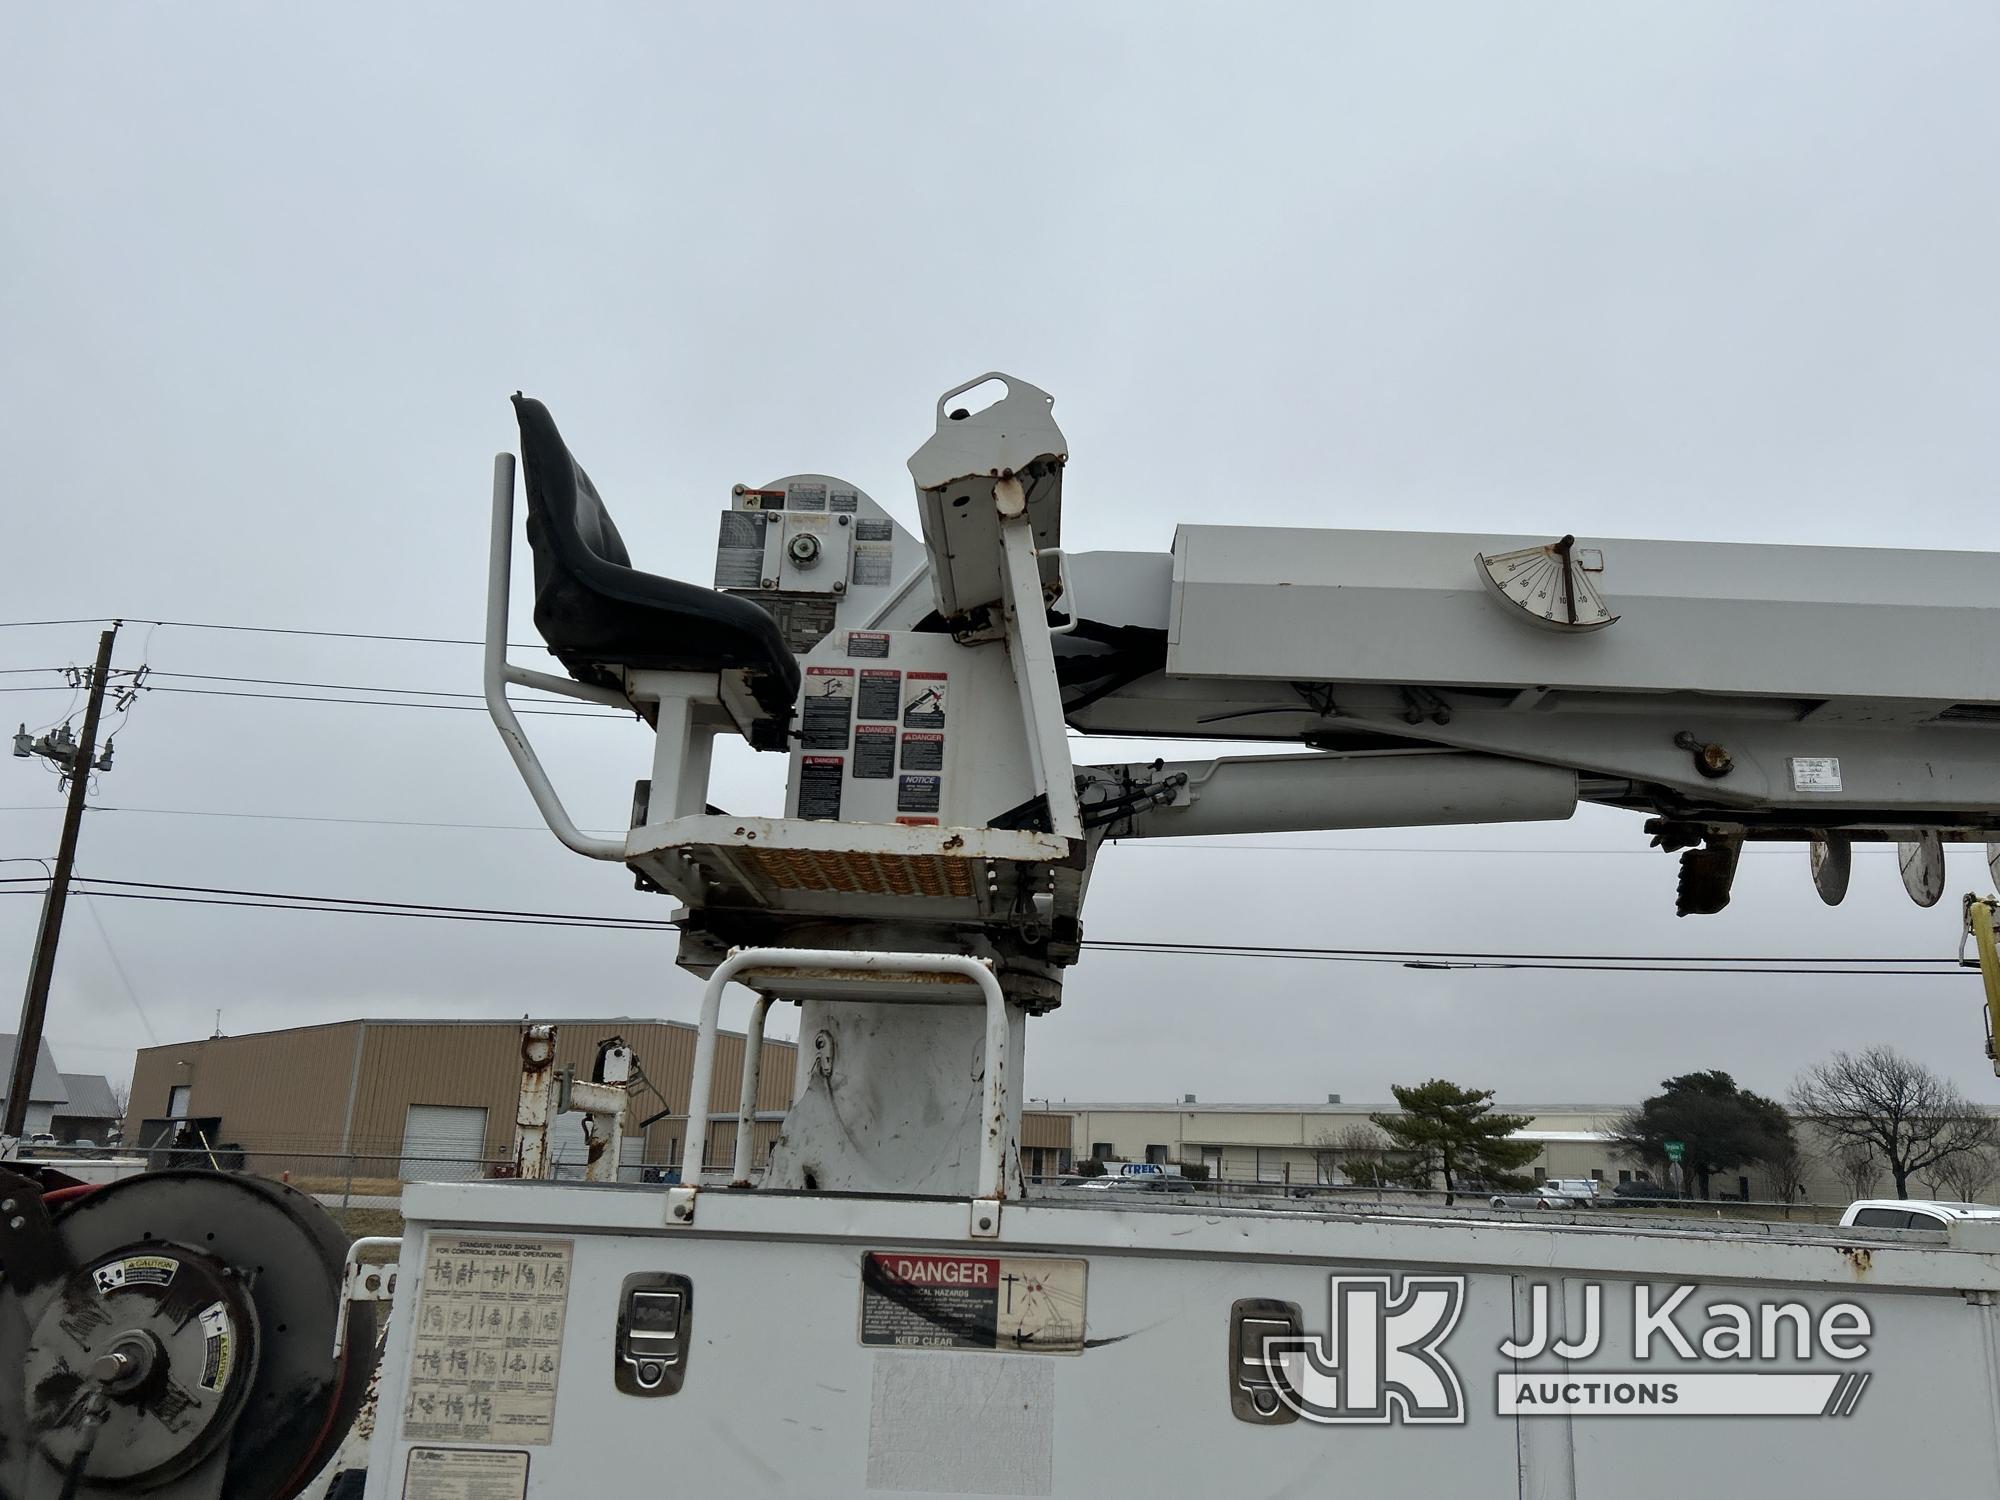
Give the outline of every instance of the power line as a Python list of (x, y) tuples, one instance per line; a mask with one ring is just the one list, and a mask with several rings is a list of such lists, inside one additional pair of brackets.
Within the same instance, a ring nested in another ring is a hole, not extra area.
[[(1471, 950), (1344, 949), (1327, 947), (1105, 939), (1085, 941), (1085, 948), (1111, 953), (1387, 964), (1419, 968), (1550, 971), (1898, 977), (1951, 977), (1965, 972), (1950, 958), (1860, 956), (1856, 957), (1720, 955), (1547, 953), (1488, 953)], [(91, 894), (112, 898), (239, 907), (611, 930), (666, 931), (676, 925), (667, 920), (321, 896), (168, 883), (87, 878), (85, 884), (120, 888), (91, 890)], [(0, 886), (39, 884), (30, 877), (0, 880)]]
[(109, 961), (127, 998), (151, 1042), (155, 1045), (159, 1045), (159, 1038), (137, 996), (136, 991), (98, 910), (92, 893), (85, 891), (83, 904), (98, 933)]
[[(253, 634), (390, 643), (440, 645), (484, 648), (486, 642), (480, 638), (458, 638), (384, 632), (366, 632), (297, 627), (284, 627), (227, 622), (158, 619), (129, 615), (116, 617), (128, 624), (212, 632)], [(110, 624), (113, 617), (68, 619), (0, 621), (0, 629)], [(510, 649), (542, 649), (544, 642), (511, 641), (506, 643)]]
[[(555, 926), (604, 931), (672, 931), (673, 923), (662, 920), (516, 912), (499, 909), (426, 907), (413, 903), (349, 901), (343, 898), (288, 898), (279, 893), (232, 893), (223, 888), (164, 886), (147, 890), (92, 889), (78, 893), (101, 898), (245, 908), (255, 910), (292, 910), (350, 915), (402, 917), (509, 925)], [(0, 895), (39, 895), (39, 881), (31, 889), (14, 880), (0, 880)]]
[[(1615, 848), (1577, 848), (1559, 847), (1517, 848), (1483, 846), (1280, 844), (1215, 844), (1169, 839), (1131, 839), (1114, 841), (1118, 849), (1161, 849), (1196, 850), (1206, 853), (1349, 853), (1379, 855), (1440, 855), (1557, 857), (1640, 856), (1658, 858), (1669, 851), (1639, 845)], [(1797, 855), (1805, 846), (1800, 842), (1777, 840), (1744, 843), (1742, 853), (1783, 853)], [(1897, 852), (1892, 845), (1855, 845), (1854, 853), (1885, 854)]]
[(660, 923), (658, 929), (604, 922), (529, 918), (436, 911), (318, 905), (309, 903), (252, 900), (142, 892), (92, 891), (85, 893), (108, 899), (121, 899), (173, 904), (190, 904), (258, 910), (289, 910), (334, 914), (421, 919), (483, 924), (558, 927), (600, 931), (629, 931), (671, 930), (671, 924)]
[[(254, 625), (233, 623), (156, 619), (127, 615), (120, 618), (128, 623), (173, 628), (239, 633), (248, 633), (386, 642), (467, 646), (484, 646), (484, 640), (465, 638), (447, 638), (400, 634)], [(0, 629), (105, 624), (110, 623), (110, 617), (12, 621), (0, 622)], [(509, 642), (510, 647), (531, 644)]]
[(320, 629), (161, 619), (152, 621), (132, 621), (171, 628), (237, 633), (247, 633), (387, 642), (465, 646), (484, 646), (484, 640), (469, 638), (446, 638), (388, 633), (344, 631)]
[[(431, 703), (408, 701), (334, 697), (284, 693), (262, 693), (237, 690), (158, 686), (148, 686), (146, 691), (268, 701), (306, 702), (485, 713), (484, 703)], [(538, 708), (524, 705), (516, 708), (517, 713), (545, 716), (581, 717), (602, 720), (621, 720), (631, 718), (633, 714), (618, 711), (598, 712), (585, 709)], [(0, 692), (33, 690), (0, 689)]]
[[(173, 687), (150, 682), (143, 686), (143, 691), (301, 702), (349, 703), (365, 706), (399, 707), (484, 712), (484, 694), (457, 690), (421, 689), (229, 675), (153, 671), (150, 676), (181, 681), (214, 682), (281, 688), (305, 688), (317, 690), (314, 694), (239, 691), (213, 688)], [(535, 700), (517, 706), (517, 713), (622, 720), (636, 716), (633, 710), (596, 711), (578, 708), (535, 707)], [(70, 683), (39, 686), (0, 687), (0, 694), (51, 693), (73, 690)], [(390, 699), (322, 696), (326, 693), (397, 695)], [(471, 701), (446, 703), (396, 701), (402, 698), (445, 698)], [(61, 671), (65, 668), (0, 669), (15, 674)]]
[(134, 1050), (129, 1043), (100, 1043), (86, 1042), (74, 1039), (50, 1038), (51, 1045), (65, 1053), (80, 1051), (108, 1054), (120, 1054), (129, 1058)]
[[(1604, 962), (1588, 962), (1581, 956), (1549, 962), (1496, 959), (1445, 959), (1416, 956), (1338, 954), (1193, 945), (1111, 944), (1087, 941), (1084, 946), (1125, 954), (1394, 965), (1408, 969), (1447, 971), (1513, 971), (1735, 975), (1795, 975), (1825, 977), (1952, 977), (1957, 968), (1902, 968), (1872, 967), (1887, 961), (1873, 959), (1820, 961), (1804, 966), (1775, 966), (1767, 960), (1648, 963), (1614, 958)], [(1921, 959), (1903, 961), (1944, 964), (1952, 961)]]
[[(306, 702), (478, 712), (484, 711), (484, 693), (315, 682), (245, 676), (163, 672), (153, 671), (152, 677), (279, 687), (304, 687), (339, 693), (381, 693), (430, 698), (468, 699), (474, 701), (446, 703), (387, 700), (297, 693), (257, 692), (212, 688), (175, 687), (151, 682), (144, 684), (143, 691), (292, 702)], [(529, 715), (579, 717), (625, 722), (638, 716), (636, 709), (606, 711), (530, 706), (557, 700), (547, 696), (516, 706), (516, 712)], [(0, 687), (0, 693), (52, 693), (66, 690), (63, 685), (16, 687)], [(1073, 741), (1115, 739), (1124, 737), (1095, 736), (1071, 731), (1067, 737)], [(418, 637), (394, 637), (400, 640), (426, 640)], [(64, 670), (65, 669), (18, 669), (23, 671)], [(215, 627), (251, 629), (255, 627)]]
[(275, 900), (343, 908), (387, 909), (563, 921), (583, 925), (635, 926), (650, 930), (673, 927), (674, 923), (661, 919), (463, 906), (429, 902), (401, 902), (372, 899), (262, 891), (251, 889), (210, 887), (186, 884), (86, 877), (91, 885)]
[[(1145, 852), (1168, 850), (1218, 854), (1299, 853), (1424, 856), (1637, 857), (1659, 858), (1663, 851), (1640, 846), (1613, 848), (1514, 848), (1482, 846), (1287, 844), (1234, 844), (1165, 839), (1116, 840), (1115, 848)], [(502, 831), (547, 834), (545, 824), (505, 824), (444, 820), (389, 819), (338, 815), (310, 815), (230, 810), (93, 805), (92, 812), (132, 815), (211, 818), (337, 825), (476, 831)], [(1746, 843), (1743, 853), (1797, 855), (1804, 845), (1782, 841)], [(60, 811), (52, 805), (0, 805), (0, 814)], [(1855, 853), (1890, 854), (1896, 851), (1890, 845), (1859, 845)], [(627, 830), (606, 828), (585, 831), (612, 837)]]
[(1406, 950), (1382, 948), (1341, 948), (1301, 945), (1208, 943), (1188, 941), (1099, 939), (1086, 941), (1085, 945), (1102, 949), (1166, 953), (1187, 952), (1237, 956), (1271, 956), (1301, 958), (1392, 958), (1397, 961), (1418, 960), (1493, 962), (1587, 962), (1695, 964), (1853, 964), (1884, 965), (1913, 964), (1956, 964), (1954, 958), (1861, 956), (1856, 957), (1663, 954), (1510, 953), (1473, 950)]
[[(1243, 956), (1504, 962), (1584, 962), (1699, 964), (1855, 964), (1892, 965), (1957, 963), (1954, 959), (1924, 956), (1866, 956), (1706, 954), (1618, 954), (1559, 952), (1513, 952), (1489, 950), (1423, 950), (1140, 939), (1087, 939), (1086, 947), (1166, 953), (1187, 952)], [(567, 921), (581, 924), (631, 926), (649, 930), (675, 926), (665, 919), (385, 900), (79, 876), (88, 885), (204, 894), (356, 908), (386, 908)], [(0, 884), (37, 884), (35, 876), (0, 877)]]
[(346, 692), (364, 692), (483, 700), (483, 694), (464, 691), (416, 689), (371, 685), (361, 685), (243, 676), (156, 671), (151, 674), (154, 678), (316, 689)]
[[(546, 824), (515, 825), (437, 820), (410, 820), (193, 809), (152, 808), (94, 804), (91, 811), (98, 813), (254, 820), (349, 826), (353, 825), (475, 831), (503, 831), (548, 834)], [(37, 806), (0, 806), (0, 813), (48, 812), (59, 809)], [(613, 836), (627, 831), (622, 829), (586, 829), (585, 832)]]

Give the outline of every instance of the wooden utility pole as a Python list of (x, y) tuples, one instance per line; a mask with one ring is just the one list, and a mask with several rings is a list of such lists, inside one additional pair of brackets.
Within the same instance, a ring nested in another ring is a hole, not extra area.
[(4, 1120), (0, 1122), (0, 1137), (19, 1138), (24, 1132), (30, 1093), (43, 1036), (48, 1000), (89, 782), (96, 755), (96, 740), (118, 626), (116, 622), (101, 635), (81, 732), (69, 765), (70, 784), (60, 843), (44, 908), (18, 1027)]

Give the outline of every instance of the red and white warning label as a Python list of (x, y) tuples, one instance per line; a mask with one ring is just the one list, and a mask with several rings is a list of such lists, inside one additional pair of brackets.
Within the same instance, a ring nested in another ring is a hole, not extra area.
[(863, 1258), (860, 1343), (880, 1347), (1067, 1353), (1083, 1349), (1087, 1262), (1080, 1259), (993, 1257), (872, 1251)]
[(911, 671), (905, 674), (903, 696), (903, 728), (941, 730), (946, 729), (948, 674), (941, 672)]

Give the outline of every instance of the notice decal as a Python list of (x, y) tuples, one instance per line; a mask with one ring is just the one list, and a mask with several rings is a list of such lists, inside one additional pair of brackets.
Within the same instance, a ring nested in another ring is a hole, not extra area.
[(419, 1447), (410, 1449), (401, 1500), (522, 1500), (526, 1493), (529, 1458), (527, 1452)]
[(902, 813), (938, 813), (941, 806), (941, 776), (933, 774), (921, 775), (901, 775), (898, 780), (897, 812)]

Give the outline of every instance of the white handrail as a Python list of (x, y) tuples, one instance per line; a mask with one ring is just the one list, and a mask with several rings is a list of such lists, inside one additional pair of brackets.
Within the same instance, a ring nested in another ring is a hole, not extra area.
[[(980, 988), (986, 1009), (983, 1107), (976, 1199), (1005, 1198), (1006, 1108), (1006, 1054), (1009, 1030), (1005, 998), (990, 962), (963, 955), (770, 948), (735, 949), (714, 971), (705, 985), (688, 1104), (688, 1132), (683, 1149), (680, 1177), (682, 1189), (698, 1187), (703, 1167), (723, 990), (744, 971), (824, 971), (954, 976), (970, 980)], [(754, 1031), (747, 1036), (734, 1168), (739, 1180), (747, 1174), (747, 1109), (754, 1116), (755, 1095), (761, 1064), (761, 1023), (769, 998), (761, 992), (752, 1019)]]
[[(495, 457), (484, 658), (484, 694), (488, 711), (548, 827), (562, 843), (577, 853), (601, 860), (622, 861), (625, 857), (625, 841), (585, 835), (571, 819), (532, 748), (506, 694), (507, 682), (526, 679), (539, 688), (538, 675), (510, 666), (506, 659), (515, 467), (514, 455), (502, 452)], [(605, 690), (592, 690), (588, 696), (629, 706)], [(564, 691), (581, 686), (563, 683)], [(570, 690), (569, 696), (587, 696)]]
[(393, 1236), (365, 1236), (356, 1239), (349, 1246), (344, 1260), (340, 1303), (337, 1311), (331, 1357), (337, 1362), (341, 1360), (346, 1347), (351, 1304), (356, 1300), (391, 1301), (400, 1267), (393, 1263), (369, 1263), (365, 1267), (359, 1256), (383, 1248), (401, 1248), (402, 1238)]
[(745, 1035), (743, 1062), (740, 1081), (738, 1119), (732, 1171), (732, 1183), (739, 1186), (748, 1185), (757, 1096), (760, 1084), (763, 1039), (766, 1020), (772, 997), (761, 991), (756, 993)]

